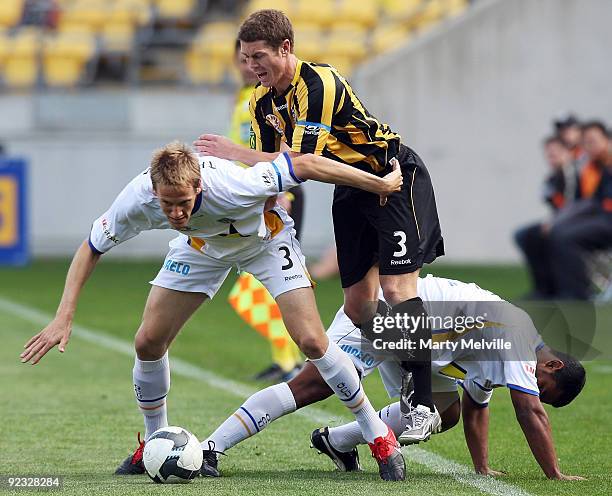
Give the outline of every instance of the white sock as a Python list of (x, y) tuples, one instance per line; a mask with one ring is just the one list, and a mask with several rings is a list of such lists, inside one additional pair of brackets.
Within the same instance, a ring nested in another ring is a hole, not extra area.
[(145, 441), (158, 429), (168, 426), (167, 415), (166, 397), (170, 388), (170, 370), (167, 352), (163, 357), (158, 360), (152, 361), (142, 361), (136, 357), (133, 372), (133, 377), (134, 389), (138, 406), (144, 417), (145, 429)]
[(378, 416), (364, 392), (354, 365), (348, 357), (338, 346), (335, 342), (330, 341), (328, 348), (322, 358), (310, 360), (318, 369), (322, 377), (344, 404), (353, 412), (366, 440), (371, 443), (375, 438), (387, 435), (387, 427)]
[(262, 390), (249, 397), (237, 411), (233, 414), (209, 437), (201, 443), (203, 449), (224, 452), (240, 442), (263, 430), (271, 422), (283, 416), (296, 410), (296, 405), (294, 397), (287, 383), (281, 383)]
[[(329, 428), (329, 439), (332, 446), (339, 451), (344, 452), (348, 452), (360, 444), (366, 443), (359, 425), (356, 421), (336, 427)], [(396, 402), (384, 408), (378, 412), (379, 416), (394, 433), (398, 437), (405, 426), (401, 414), (400, 403)]]

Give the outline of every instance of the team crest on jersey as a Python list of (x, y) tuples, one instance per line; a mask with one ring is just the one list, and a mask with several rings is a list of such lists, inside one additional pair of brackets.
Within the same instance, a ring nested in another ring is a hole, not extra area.
[(265, 118), (269, 125), (271, 125), (282, 137), (284, 134), (284, 132), (282, 128), (281, 123), (277, 116), (273, 114), (267, 114)]

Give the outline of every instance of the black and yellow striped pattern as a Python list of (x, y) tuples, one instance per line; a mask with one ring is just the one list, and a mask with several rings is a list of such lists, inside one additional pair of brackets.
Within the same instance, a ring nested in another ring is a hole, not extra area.
[(298, 60), (294, 78), (290, 86), (281, 94), (276, 95), (273, 89), (258, 85), (251, 96), (250, 107), (252, 132), (251, 147), (261, 151), (274, 152), (279, 150), (281, 138), (287, 143), (293, 151), (301, 153), (313, 153), (360, 168), (369, 172), (381, 172), (390, 159), (396, 156), (399, 150), (400, 136), (369, 114), (348, 83), (333, 67)]

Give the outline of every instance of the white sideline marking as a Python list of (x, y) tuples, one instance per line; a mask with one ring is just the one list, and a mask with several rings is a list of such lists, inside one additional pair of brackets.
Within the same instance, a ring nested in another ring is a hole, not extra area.
[[(436, 454), (417, 447), (404, 448), (404, 452), (410, 460), (425, 466), (436, 473), (449, 476), (461, 483), (470, 486), (487, 494), (498, 496), (531, 496), (527, 492), (517, 487), (494, 478), (476, 475), (471, 468), (448, 459)], [(241, 398), (246, 398), (258, 391), (245, 384), (226, 378), (177, 358), (173, 358), (170, 363), (172, 371), (176, 374), (203, 382), (212, 387), (234, 395)], [(132, 357), (135, 355), (132, 343), (114, 337), (109, 335), (80, 326), (74, 324), (72, 335), (98, 346)], [(31, 307), (16, 303), (0, 297), (0, 310), (30, 322), (42, 329), (52, 320), (52, 316)], [(321, 409), (310, 406), (295, 413), (306, 418), (318, 425), (329, 425), (330, 421), (343, 423), (352, 420), (347, 417), (334, 415)]]
[(610, 365), (598, 365), (593, 368), (594, 371), (598, 373), (605, 374), (612, 374), (612, 366)]

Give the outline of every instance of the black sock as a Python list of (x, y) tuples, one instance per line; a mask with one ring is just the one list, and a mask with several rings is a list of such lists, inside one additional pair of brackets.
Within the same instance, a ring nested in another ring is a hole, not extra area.
[[(424, 342), (431, 340), (431, 333), (427, 320), (428, 315), (420, 297), (415, 297), (395, 305), (393, 309), (393, 314), (404, 314), (412, 317), (416, 320), (412, 320), (409, 329), (404, 329), (406, 337), (411, 339), (416, 345), (411, 358), (402, 360), (401, 365), (404, 374), (412, 374), (413, 394), (402, 402), (402, 406), (406, 403), (414, 408), (419, 404), (429, 407), (433, 412), (434, 408), (431, 387), (431, 346), (419, 346)], [(407, 395), (411, 391), (402, 391), (403, 395)]]

